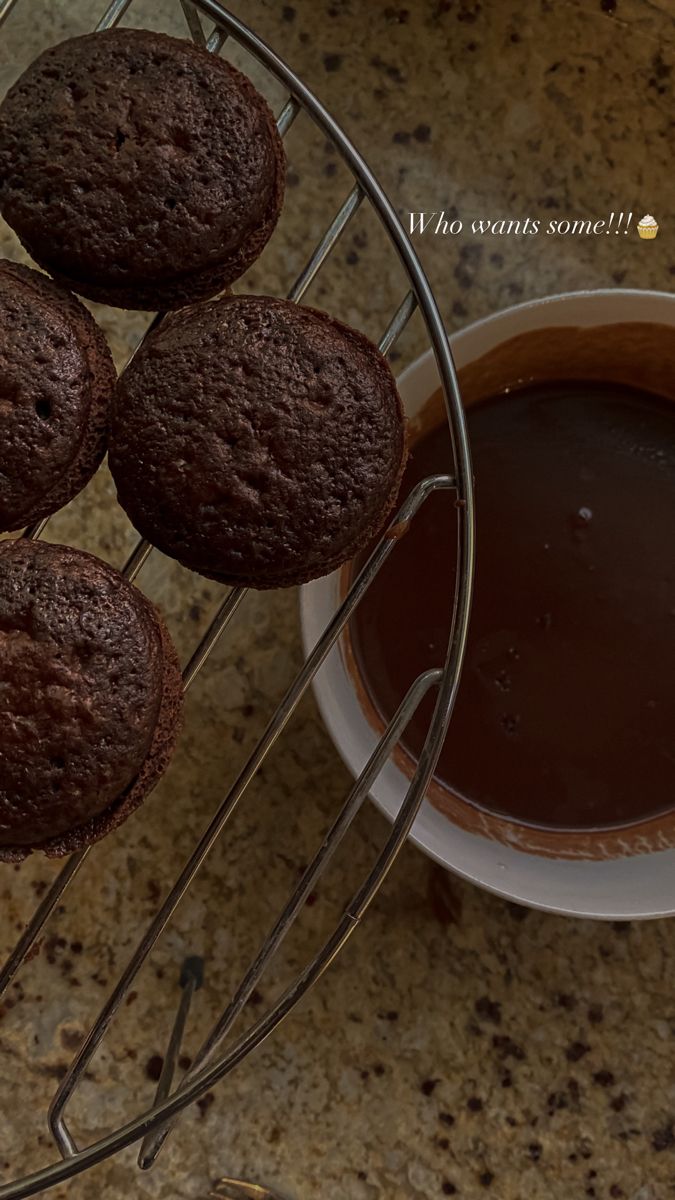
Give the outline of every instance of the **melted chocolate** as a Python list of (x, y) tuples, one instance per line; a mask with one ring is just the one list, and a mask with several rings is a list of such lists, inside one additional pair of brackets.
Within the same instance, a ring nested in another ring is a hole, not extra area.
[[(477, 572), (468, 651), (456, 708), (437, 769), (437, 778), (471, 804), (534, 826), (574, 830), (627, 825), (674, 808), (675, 800), (675, 404), (652, 394), (624, 385), (574, 381), (532, 385), (476, 403), (466, 412), (474, 460), (477, 514)], [(360, 605), (351, 631), (355, 658), (374, 706), (388, 720), (416, 675), (443, 663), (447, 642), (455, 572), (456, 517), (453, 492), (434, 494), (414, 519)], [(413, 448), (400, 497), (427, 474), (451, 469), (452, 456), (446, 427), (422, 435)], [(409, 727), (402, 743), (414, 757), (420, 753), (434, 701), (428, 697)]]

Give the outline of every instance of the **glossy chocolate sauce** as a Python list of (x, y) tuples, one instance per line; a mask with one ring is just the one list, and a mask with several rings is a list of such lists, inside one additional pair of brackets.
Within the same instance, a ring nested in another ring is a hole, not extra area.
[[(468, 651), (458, 699), (436, 774), (454, 792), (479, 807), (534, 826), (580, 830), (630, 824), (675, 807), (675, 403), (625, 385), (574, 381), (532, 385), (478, 402), (466, 412), (474, 460), (477, 514), (477, 572)], [(453, 493), (437, 493), (419, 511), (357, 611), (352, 634), (354, 655), (373, 704), (385, 719), (391, 716), (413, 679), (425, 669), (442, 665), (447, 643), (455, 563), (456, 516)], [(452, 460), (446, 427), (425, 434), (414, 444), (400, 497), (427, 474), (449, 470)], [(428, 699), (410, 725), (403, 743), (414, 757), (425, 739), (433, 701)]]

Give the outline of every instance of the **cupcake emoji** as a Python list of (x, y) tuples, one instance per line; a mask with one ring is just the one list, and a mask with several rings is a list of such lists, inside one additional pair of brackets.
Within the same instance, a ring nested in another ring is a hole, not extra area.
[(654, 239), (657, 235), (659, 226), (654, 217), (647, 213), (639, 222), (637, 226), (640, 239)]

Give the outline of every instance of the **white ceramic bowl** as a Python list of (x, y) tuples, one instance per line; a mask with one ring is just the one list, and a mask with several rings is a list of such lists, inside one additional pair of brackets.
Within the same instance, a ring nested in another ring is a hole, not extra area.
[[(642, 919), (675, 914), (675, 850), (669, 849), (605, 861), (578, 861), (539, 856), (461, 829), (424, 800), (410, 835), (413, 841), (431, 857), (465, 879), (513, 901), (564, 914), (605, 919)], [(570, 325), (584, 328), (630, 322), (675, 326), (675, 296), (664, 293), (620, 289), (562, 294), (513, 307), (469, 326), (450, 338), (456, 363), (460, 370), (502, 343), (522, 333)], [(364, 715), (339, 647), (334, 648), (315, 679), (315, 691), (322, 717), (343, 760), (355, 776), (363, 769), (377, 741), (377, 734)], [(303, 587), (300, 598), (302, 634), (306, 654), (315, 645), (339, 602), (341, 573), (337, 572)], [(399, 379), (399, 387), (408, 415), (414, 418), (440, 383), (431, 350), (410, 366)], [(409, 785), (409, 779), (389, 760), (370, 792), (378, 807), (393, 821)]]

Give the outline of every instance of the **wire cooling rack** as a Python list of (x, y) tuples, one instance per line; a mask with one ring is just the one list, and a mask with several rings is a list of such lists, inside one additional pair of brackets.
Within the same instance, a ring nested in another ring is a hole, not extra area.
[[(414, 682), (247, 971), (180, 1082), (173, 1087), (181, 1041), (193, 995), (201, 983), (202, 960), (189, 958), (183, 965), (179, 1006), (152, 1107), (84, 1149), (77, 1145), (65, 1119), (68, 1105), (143, 965), (240, 801), (383, 562), (396, 549), (397, 539), (384, 535), (285, 695), (256, 746), (145, 932), (61, 1081), (48, 1111), (49, 1127), (61, 1157), (49, 1167), (0, 1187), (0, 1200), (32, 1196), (83, 1171), (134, 1142), (140, 1141), (139, 1166), (150, 1168), (179, 1113), (230, 1072), (275, 1029), (325, 971), (355, 929), (391, 867), (408, 834), (434, 770), (455, 701), (466, 640), (473, 573), (474, 538), (471, 463), (458, 386), (445, 330), (426, 277), (392, 206), (369, 167), (330, 114), (280, 56), (216, 0), (180, 0), (190, 38), (217, 54), (231, 38), (249, 52), (289, 93), (276, 122), (283, 137), (303, 109), (335, 147), (351, 173), (354, 184), (287, 295), (299, 303), (363, 201), (371, 204), (404, 268), (410, 287), (379, 341), (381, 352), (388, 354), (417, 307), (423, 318), (441, 376), (453, 446), (453, 472), (427, 478), (414, 489), (391, 523), (410, 522), (432, 491), (445, 488), (456, 491), (458, 555), (451, 629), (445, 662)], [(423, 697), (434, 688), (437, 699), (417, 768), (385, 845), (330, 936), (269, 1010), (224, 1052), (220, 1048), (356, 816), (374, 782)], [(40, 933), (89, 853), (87, 849), (70, 857), (43, 898), (0, 973), (0, 997), (30, 954)], [(184, 689), (191, 685), (246, 596), (244, 588), (227, 591), (212, 622), (183, 670)], [(126, 563), (123, 574), (133, 582), (153, 550), (151, 544), (141, 539)], [(95, 29), (109, 29), (122, 20), (133, 0), (112, 0)], [(19, 1), (0, 0), (0, 26)], [(40, 538), (47, 520), (23, 532), (25, 537)], [(214, 21), (213, 31), (206, 37), (203, 18)]]

